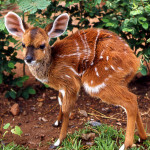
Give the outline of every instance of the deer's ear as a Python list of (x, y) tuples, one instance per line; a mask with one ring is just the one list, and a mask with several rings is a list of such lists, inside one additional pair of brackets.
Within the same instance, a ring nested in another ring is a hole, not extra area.
[(56, 18), (53, 24), (50, 24), (46, 26), (45, 30), (50, 38), (54, 38), (60, 36), (64, 33), (67, 28), (69, 19), (69, 17), (67, 13), (65, 13), (61, 15)]
[(23, 21), (21, 19), (16, 13), (12, 12), (8, 12), (6, 16), (5, 17), (5, 25), (9, 33), (11, 33), (13, 35), (20, 37), (22, 37), (23, 34), (28, 27), (27, 24), (23, 23)]

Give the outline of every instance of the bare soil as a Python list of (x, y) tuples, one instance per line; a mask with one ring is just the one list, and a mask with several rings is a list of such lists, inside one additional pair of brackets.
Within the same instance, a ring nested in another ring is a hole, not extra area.
[[(33, 96), (28, 100), (24, 100), (22, 97), (16, 100), (8, 99), (5, 98), (4, 95), (7, 89), (8, 88), (3, 85), (0, 86), (0, 135), (1, 137), (5, 131), (1, 128), (7, 123), (10, 123), (13, 128), (16, 124), (22, 129), (23, 133), (21, 137), (8, 133), (5, 138), (5, 142), (8, 143), (13, 141), (17, 144), (27, 146), (32, 149), (39, 150), (47, 150), (49, 146), (54, 140), (58, 138), (60, 130), (60, 127), (56, 128), (51, 125), (56, 121), (56, 119), (58, 114), (59, 108), (57, 97), (58, 92), (52, 89), (46, 89), (42, 87), (44, 86), (37, 84), (39, 85), (33, 85), (37, 92), (37, 94)], [(121, 108), (116, 106), (110, 105), (103, 103), (100, 99), (93, 98), (86, 94), (82, 88), (75, 107), (73, 111), (74, 116), (71, 121), (70, 119), (68, 133), (72, 133), (76, 130), (82, 129), (87, 121), (92, 119), (96, 120), (100, 120), (101, 123), (108, 124), (114, 126), (118, 128), (126, 128), (126, 115), (125, 111)], [(145, 128), (147, 128), (147, 133), (150, 133), (150, 77), (146, 76), (135, 80), (129, 85), (129, 89), (138, 96), (138, 101), (139, 107), (144, 125)], [(20, 112), (18, 116), (13, 116), (10, 112), (11, 107), (14, 103), (18, 103), (20, 108)], [(84, 110), (88, 113), (88, 117), (85, 117), (79, 114), (79, 110)], [(105, 114), (108, 118), (102, 117), (99, 113)]]

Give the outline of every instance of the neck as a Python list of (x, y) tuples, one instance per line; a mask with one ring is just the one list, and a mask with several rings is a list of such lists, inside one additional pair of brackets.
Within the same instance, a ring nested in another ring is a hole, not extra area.
[(30, 64), (28, 64), (30, 70), (33, 76), (35, 76), (35, 78), (43, 83), (48, 83), (48, 74), (51, 63), (51, 50), (49, 49), (47, 50), (46, 51), (45, 56), (42, 60), (38, 61), (35, 61)]

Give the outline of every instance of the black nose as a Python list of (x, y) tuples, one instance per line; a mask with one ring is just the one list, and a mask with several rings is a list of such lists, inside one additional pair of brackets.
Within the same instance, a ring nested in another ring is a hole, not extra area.
[(28, 63), (32, 63), (31, 62), (33, 59), (33, 57), (29, 55), (27, 55), (25, 59)]

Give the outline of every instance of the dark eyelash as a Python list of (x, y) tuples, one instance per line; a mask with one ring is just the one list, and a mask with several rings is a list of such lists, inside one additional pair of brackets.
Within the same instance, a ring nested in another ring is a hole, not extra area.
[(45, 48), (45, 44), (41, 44), (43, 45), (40, 45), (40, 49), (44, 49)]
[(25, 44), (23, 42), (22, 45), (23, 49), (25, 46)]

